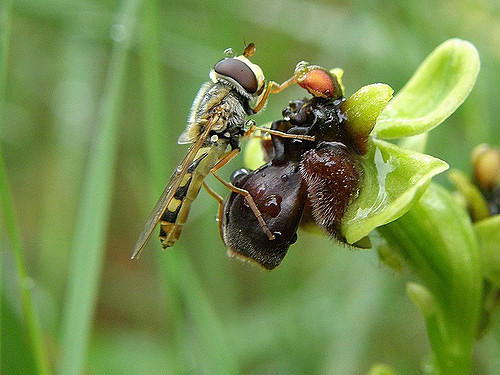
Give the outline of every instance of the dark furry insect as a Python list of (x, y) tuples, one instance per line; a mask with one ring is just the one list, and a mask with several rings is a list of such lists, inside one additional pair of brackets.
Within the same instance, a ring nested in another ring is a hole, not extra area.
[[(224, 204), (224, 213), (222, 219), (221, 234), (231, 256), (235, 255), (241, 258), (253, 260), (265, 268), (272, 269), (280, 264), (288, 249), (297, 239), (296, 231), (304, 208), (304, 203), (307, 198), (307, 188), (302, 178), (300, 170), (300, 161), (307, 144), (301, 141), (296, 142), (288, 139), (273, 137), (274, 150), (274, 156), (271, 162), (252, 172), (241, 169), (234, 172), (230, 181), (236, 186), (247, 190), (251, 194), (269, 229), (276, 237), (271, 242), (258, 224), (257, 218), (239, 194), (231, 194)], [(283, 121), (278, 121), (273, 124), (274, 129), (282, 129), (290, 124)]]
[[(303, 215), (312, 215), (315, 222), (340, 241), (345, 241), (340, 231), (341, 220), (350, 202), (358, 193), (362, 170), (357, 161), (357, 157), (361, 153), (356, 146), (357, 143), (345, 128), (345, 117), (340, 109), (344, 100), (340, 86), (334, 75), (319, 67), (309, 67), (304, 80), (297, 82), (313, 94), (313, 98), (293, 101), (283, 112), (283, 120), (275, 121), (270, 128), (291, 134), (302, 134), (316, 137), (314, 141), (288, 139), (272, 136), (272, 144), (268, 143), (265, 149), (268, 159), (266, 164), (254, 171), (238, 170), (231, 176), (233, 184), (250, 192), (266, 223), (276, 239), (271, 241), (260, 228), (255, 217), (240, 195), (232, 193), (225, 202), (221, 226), (221, 234), (230, 255), (252, 261), (267, 269), (273, 269), (281, 263), (289, 247), (297, 238), (297, 229)], [(312, 72), (315, 79), (307, 80), (307, 74)], [(331, 79), (332, 83), (323, 81)]]

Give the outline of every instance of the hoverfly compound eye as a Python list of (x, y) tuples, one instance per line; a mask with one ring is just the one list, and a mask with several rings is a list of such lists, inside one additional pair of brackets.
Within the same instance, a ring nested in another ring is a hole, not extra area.
[(254, 94), (258, 89), (258, 81), (252, 69), (244, 62), (238, 59), (234, 58), (227, 58), (217, 63), (214, 68), (215, 72), (223, 76), (231, 78), (244, 88), (249, 94)]

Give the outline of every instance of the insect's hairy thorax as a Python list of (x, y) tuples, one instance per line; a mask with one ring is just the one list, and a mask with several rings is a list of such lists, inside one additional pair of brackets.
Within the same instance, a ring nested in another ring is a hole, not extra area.
[[(232, 140), (232, 146), (237, 147), (240, 137), (244, 132), (245, 123), (247, 115), (252, 113), (249, 103), (249, 99), (239, 94), (237, 90), (225, 82), (220, 81), (216, 83), (208, 82), (200, 89), (191, 109), (191, 113), (186, 131), (179, 140), (179, 143), (190, 143), (195, 141), (203, 132), (206, 126), (210, 124), (212, 129), (210, 135), (215, 135)], [(208, 138), (205, 145), (210, 145), (210, 139)]]

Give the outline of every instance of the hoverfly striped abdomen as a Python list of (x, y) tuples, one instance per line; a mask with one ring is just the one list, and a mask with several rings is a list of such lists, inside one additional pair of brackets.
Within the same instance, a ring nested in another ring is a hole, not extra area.
[[(189, 166), (182, 180), (176, 190), (169, 204), (166, 208), (160, 220), (160, 234), (159, 238), (164, 249), (173, 245), (177, 239), (184, 223), (177, 220), (182, 212), (181, 209), (187, 210), (191, 207), (185, 206), (186, 198), (190, 193), (190, 188), (195, 190), (197, 194), (201, 187), (201, 182), (198, 187), (192, 185), (194, 174), (199, 167), (202, 161), (207, 157), (208, 153), (206, 149), (200, 149), (196, 158)], [(180, 230), (174, 230), (177, 226)], [(179, 217), (183, 218), (184, 214)]]

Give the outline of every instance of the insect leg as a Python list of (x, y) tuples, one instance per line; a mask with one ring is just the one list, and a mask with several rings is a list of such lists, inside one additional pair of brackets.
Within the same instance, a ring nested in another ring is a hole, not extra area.
[(281, 137), (282, 138), (301, 139), (299, 140), (315, 141), (315, 137), (306, 135), (300, 134), (287, 133), (276, 130), (256, 126), (252, 119), (248, 121), (252, 121), (252, 124), (249, 129), (245, 132), (244, 136), (246, 137), (250, 136), (257, 130)]
[(267, 225), (264, 220), (260, 211), (254, 201), (252, 197), (248, 191), (237, 187), (219, 177), (218, 175), (213, 172), (212, 173), (216, 179), (217, 179), (225, 186), (230, 190), (243, 196), (246, 201), (259, 222), (259, 224), (267, 235), (270, 240), (274, 240), (275, 236), (271, 233)]
[(218, 201), (218, 220), (219, 233), (222, 239), (222, 230), (223, 210), (223, 202), (224, 202), (223, 198), (212, 189), (203, 181), (203, 186), (210, 196), (211, 196)]
[(239, 153), (239, 149), (234, 149), (222, 157), (219, 161), (211, 170), (212, 175), (218, 180), (227, 188), (233, 192), (237, 193), (243, 196), (247, 202), (252, 211), (256, 217), (260, 225), (270, 240), (274, 240), (275, 236), (272, 234), (264, 220), (261, 213), (251, 195), (248, 191), (237, 187), (218, 176), (216, 172), (226, 164)]
[(274, 81), (268, 81), (265, 91), (261, 95), (257, 103), (253, 109), (253, 112), (256, 113), (263, 109), (264, 106), (267, 101), (269, 94), (274, 94), (280, 92), (287, 87), (297, 82), (295, 77), (291, 77), (291, 78), (281, 84)]

